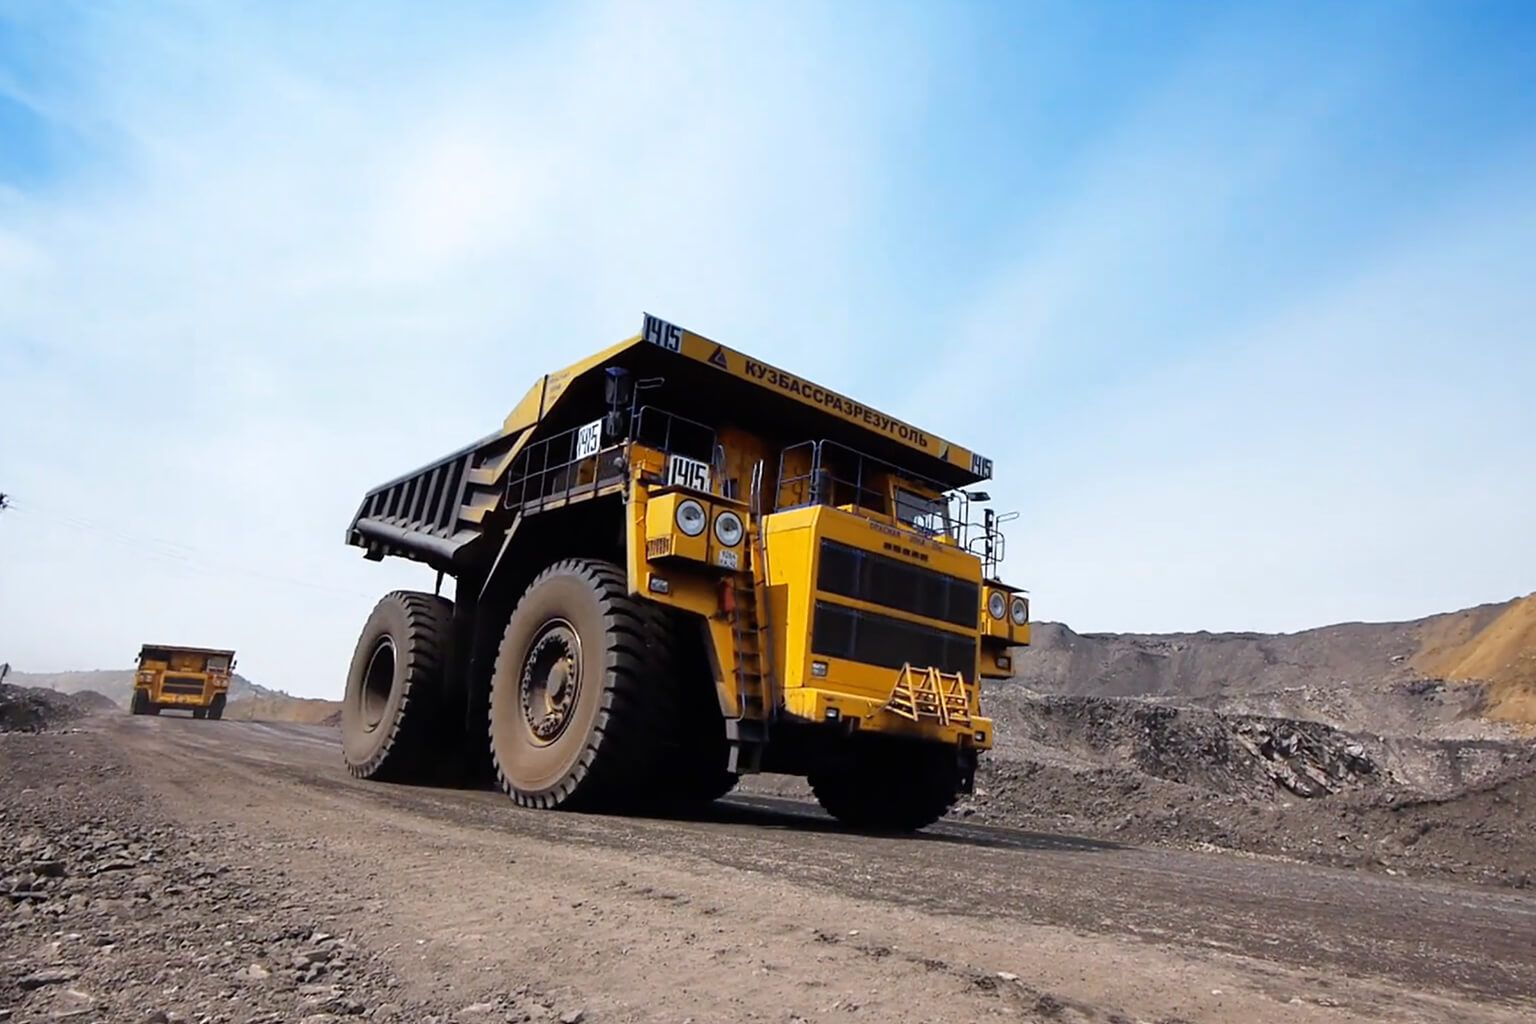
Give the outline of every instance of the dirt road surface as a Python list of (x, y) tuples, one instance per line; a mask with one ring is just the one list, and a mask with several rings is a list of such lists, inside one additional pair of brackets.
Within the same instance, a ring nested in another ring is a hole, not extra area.
[[(9, 780), (47, 778), (75, 800), (99, 799), (104, 823), (127, 802), (144, 801), (197, 835), (202, 861), (222, 859), (272, 888), (283, 909), (301, 908), (387, 971), (391, 1004), (344, 999), (336, 1016), (255, 1016), (204, 1008), (208, 1021), (398, 1019), (401, 1006), (418, 1007), (412, 1020), (719, 1021), (1288, 1021), (1528, 1021), (1536, 1018), (1536, 896), (1223, 854), (1150, 850), (992, 827), (944, 824), (912, 839), (846, 833), (806, 804), (764, 798), (734, 797), (694, 820), (638, 819), (522, 811), (497, 794), (361, 783), (341, 768), (334, 731), (325, 728), (111, 716), (90, 720), (82, 733), (0, 737), (0, 775)], [(39, 787), (11, 782), (6, 813), (25, 823)], [(23, 992), (12, 1022), (58, 1015)], [(160, 992), (176, 990), (162, 971)]]

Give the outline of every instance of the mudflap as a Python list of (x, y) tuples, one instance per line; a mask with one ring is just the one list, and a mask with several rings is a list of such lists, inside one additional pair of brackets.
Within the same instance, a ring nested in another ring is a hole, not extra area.
[(959, 767), (958, 792), (963, 795), (971, 795), (974, 791), (975, 778), (978, 762), (978, 751), (972, 748), (962, 748), (957, 751), (957, 755)]

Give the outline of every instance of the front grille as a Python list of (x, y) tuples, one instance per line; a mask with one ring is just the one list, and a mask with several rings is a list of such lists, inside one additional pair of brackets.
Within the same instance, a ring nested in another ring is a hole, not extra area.
[(162, 684), (161, 691), (165, 693), (183, 695), (201, 695), (204, 691), (204, 681), (199, 678), (177, 677), (166, 677)]
[(973, 629), (977, 627), (979, 619), (979, 584), (906, 563), (826, 539), (821, 542), (818, 588), (826, 592)]
[(813, 623), (812, 647), (814, 654), (896, 669), (908, 664), (916, 668), (936, 668), (945, 673), (963, 673), (968, 679), (974, 675), (976, 659), (976, 639), (942, 630), (818, 600)]

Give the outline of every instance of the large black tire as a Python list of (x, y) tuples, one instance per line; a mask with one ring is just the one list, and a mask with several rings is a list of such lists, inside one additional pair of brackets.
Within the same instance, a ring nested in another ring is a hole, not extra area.
[(913, 832), (941, 819), (960, 795), (964, 776), (956, 750), (946, 745), (917, 743), (870, 736), (853, 738), (811, 772), (808, 780), (820, 806), (840, 822), (856, 829), (879, 832)]
[(708, 641), (699, 623), (664, 612), (660, 624), (661, 628), (654, 642), (665, 651), (670, 660), (667, 670), (675, 679), (680, 692), (683, 737), (674, 753), (675, 761), (670, 773), (664, 797), (672, 803), (684, 806), (710, 803), (728, 794), (737, 784), (738, 776), (727, 771), (729, 752), (724, 716), (719, 706), (708, 655), (702, 645)]
[(214, 697), (208, 709), (207, 717), (212, 720), (220, 720), (223, 716), (227, 701), (227, 694), (221, 693)]
[(663, 608), (629, 597), (623, 571), (608, 562), (571, 558), (552, 565), (532, 582), (507, 621), (491, 682), (487, 731), (499, 786), (519, 804), (527, 807), (607, 810), (646, 807), (666, 800), (687, 726), (679, 714), (678, 685), (665, 638), (668, 620)]
[(197, 720), (205, 720), (208, 716), (208, 710), (205, 708), (194, 708), (192, 712), (193, 718)]
[(141, 689), (135, 688), (130, 703), (130, 713), (134, 715), (145, 715), (148, 711), (148, 696), (147, 691)]
[(425, 593), (399, 591), (388, 594), (377, 604), (362, 631), (349, 670), (342, 710), (342, 755), (350, 773), (359, 778), (399, 782), (420, 782), (436, 776), (438, 761), (449, 759), (450, 751), (435, 749), (442, 730), (444, 673), (448, 658), (452, 605), (448, 600)]

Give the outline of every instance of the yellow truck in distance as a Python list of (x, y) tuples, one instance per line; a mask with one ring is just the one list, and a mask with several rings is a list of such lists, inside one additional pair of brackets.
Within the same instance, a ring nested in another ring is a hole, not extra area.
[(134, 715), (157, 715), (163, 710), (189, 710), (196, 719), (221, 719), (225, 709), (230, 679), (235, 664), (233, 651), (168, 645), (144, 645), (139, 653), (130, 710)]
[[(972, 787), (978, 755), (993, 744), (992, 724), (980, 707), (979, 679), (1011, 674), (1010, 648), (1029, 643), (1029, 598), (997, 577), (1004, 540), (979, 484), (992, 476), (990, 459), (828, 389), (647, 314), (640, 334), (537, 381), (495, 434), (367, 493), (346, 534), (371, 559), (406, 557), (438, 570), (438, 593), (396, 591), (379, 602), (361, 633), (349, 671), (342, 714), (343, 760), (358, 777), (405, 781), (440, 779), (457, 766), (489, 775), (519, 804), (539, 808), (628, 809), (715, 799), (750, 772), (803, 775), (828, 813), (855, 827), (904, 832), (929, 825)], [(454, 579), (453, 599), (440, 595), (445, 576)]]

